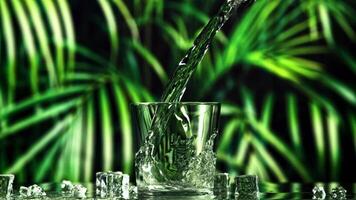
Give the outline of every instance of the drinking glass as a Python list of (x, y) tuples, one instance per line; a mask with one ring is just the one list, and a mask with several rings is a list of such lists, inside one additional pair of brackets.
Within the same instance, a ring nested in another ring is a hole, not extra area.
[[(164, 195), (173, 195), (182, 196), (211, 194), (213, 186), (216, 162), (216, 158), (213, 148), (214, 140), (218, 132), (218, 125), (220, 113), (220, 103), (212, 102), (182, 102), (178, 103), (138, 103), (132, 105), (133, 123), (139, 142), (140, 149), (136, 155), (135, 160), (136, 183), (138, 187), (139, 195), (147, 196)], [(153, 129), (154, 125), (160, 129)]]

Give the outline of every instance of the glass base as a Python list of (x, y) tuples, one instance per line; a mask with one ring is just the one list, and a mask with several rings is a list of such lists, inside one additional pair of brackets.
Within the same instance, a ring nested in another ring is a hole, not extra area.
[(149, 185), (151, 186), (143, 187), (138, 187), (138, 193), (139, 197), (154, 197), (158, 196), (175, 197), (179, 197), (181, 196), (188, 197), (212, 195), (213, 193), (211, 189), (201, 188), (193, 188), (179, 187), (175, 187), (156, 185)]

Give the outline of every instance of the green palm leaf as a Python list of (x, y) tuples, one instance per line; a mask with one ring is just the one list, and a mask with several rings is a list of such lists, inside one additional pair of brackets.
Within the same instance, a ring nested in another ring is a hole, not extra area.
[(84, 128), (85, 128), (86, 137), (85, 141), (86, 141), (85, 149), (84, 170), (84, 180), (88, 182), (92, 180), (92, 175), (94, 159), (94, 155), (95, 143), (94, 144), (95, 120), (94, 107), (92, 98), (90, 98), (86, 107), (87, 111), (86, 112), (86, 123)]
[(312, 122), (313, 129), (316, 146), (316, 156), (318, 164), (317, 163), (319, 171), (320, 169), (321, 174), (324, 174), (325, 170), (325, 143), (323, 139), (324, 137), (324, 129), (322, 120), (322, 116), (320, 106), (319, 106), (315, 103), (311, 103), (310, 106), (310, 110)]
[(119, 108), (118, 113), (121, 113), (120, 124), (123, 141), (122, 151), (123, 153), (123, 159), (122, 159), (124, 167), (124, 172), (129, 173), (131, 170), (131, 166), (133, 158), (133, 153), (132, 155), (133, 150), (132, 148), (133, 146), (131, 125), (130, 118), (131, 120), (130, 113), (128, 107), (128, 103), (124, 93), (123, 92), (122, 87), (121, 89), (119, 85), (114, 85), (114, 92), (115, 94), (118, 107)]
[(31, 159), (48, 145), (48, 143), (55, 139), (58, 135), (63, 132), (63, 131), (69, 124), (72, 119), (72, 117), (68, 117), (65, 119), (60, 123), (59, 123), (51, 130), (40, 140), (35, 144), (23, 155), (11, 166), (4, 172), (9, 173), (15, 173), (17, 172), (27, 164)]
[[(4, 31), (4, 36), (7, 40), (4, 40), (6, 44), (7, 54), (7, 62), (8, 86), (8, 90), (7, 101), (9, 105), (13, 102), (15, 87), (16, 89), (16, 49), (14, 36), (14, 32), (12, 24), (12, 20), (9, 12), (9, 8), (7, 4), (7, 1), (2, 1), (0, 6), (2, 26)], [(5, 100), (4, 98), (3, 103), (5, 106)]]
[(47, 36), (48, 34), (45, 29), (45, 26), (40, 14), (39, 5), (37, 5), (37, 2), (33, 1), (23, 1), (25, 2), (30, 13), (30, 15), (33, 20), (34, 24), (34, 28), (38, 39), (41, 52), (42, 53), (45, 60), (47, 69), (51, 78), (56, 77), (55, 65), (54, 64), (52, 55)]
[[(21, 2), (19, 1), (11, 1), (15, 11), (17, 19), (20, 25), (23, 39), (24, 37), (24, 42), (27, 50), (28, 58), (30, 65), (30, 72), (31, 88), (34, 93), (38, 93), (39, 91), (38, 69), (39, 67), (37, 49), (35, 45), (34, 38), (31, 30), (30, 27), (29, 21), (26, 19), (28, 18)], [(50, 80), (52, 80), (52, 85), (56, 84), (56, 76), (52, 72)]]
[(116, 58), (118, 51), (118, 43), (119, 41), (117, 27), (114, 14), (112, 8), (107, 0), (99, 0), (98, 2), (105, 16), (107, 22), (108, 32), (111, 42), (111, 61), (114, 63), (116, 63)]
[(73, 21), (69, 5), (68, 4), (67, 0), (58, 0), (57, 2), (59, 7), (59, 11), (62, 17), (65, 35), (66, 37), (64, 42), (65, 42), (64, 46), (68, 47), (68, 55), (67, 59), (68, 61), (66, 65), (68, 68), (67, 72), (71, 72), (74, 70), (75, 64), (76, 43)]
[(109, 107), (110, 103), (105, 88), (101, 88), (100, 91), (100, 101), (102, 120), (102, 134), (103, 132), (102, 138), (103, 148), (103, 169), (107, 171), (112, 170), (114, 162), (113, 159), (113, 154), (114, 150), (113, 145), (113, 132), (111, 124), (112, 123), (111, 114), (111, 110)]
[(42, 0), (42, 4), (45, 8), (48, 20), (50, 22), (51, 26), (50, 26), (52, 34), (53, 34), (53, 40), (55, 45), (56, 51), (56, 67), (58, 75), (58, 79), (61, 83), (62, 82), (65, 76), (65, 72), (66, 68), (64, 58), (64, 49), (63, 51), (64, 44), (63, 33), (59, 15), (55, 5), (53, 1), (50, 1)]

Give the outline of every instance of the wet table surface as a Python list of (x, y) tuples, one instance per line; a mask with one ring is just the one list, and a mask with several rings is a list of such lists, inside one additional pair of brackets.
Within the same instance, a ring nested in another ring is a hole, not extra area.
[[(259, 184), (260, 192), (259, 199), (263, 200), (264, 199), (313, 199), (313, 195), (312, 191), (315, 185), (324, 187), (327, 195), (326, 199), (331, 199), (330, 194), (333, 187), (341, 186), (347, 190), (347, 199), (356, 199), (356, 183), (312, 183), (308, 184), (302, 183), (277, 183), (263, 182)], [(233, 198), (222, 197), (216, 196), (177, 196), (171, 197), (163, 196), (147, 197), (131, 198), (134, 199), (141, 199), (164, 200), (164, 199), (171, 200), (181, 200), (185, 199), (192, 200), (226, 199), (235, 199)], [(44, 184), (39, 184), (46, 192), (50, 198), (48, 199), (71, 199), (69, 198), (62, 198), (58, 197), (60, 189), (60, 184), (54, 183), (48, 183)], [(81, 184), (88, 188), (87, 199), (97, 199), (93, 198), (95, 186), (92, 184), (87, 184), (83, 183)], [(257, 199), (255, 198), (235, 198), (238, 199)], [(15, 196), (13, 199), (21, 199)], [(15, 186), (15, 190), (19, 191)], [(116, 199), (121, 199), (119, 198), (113, 198)]]

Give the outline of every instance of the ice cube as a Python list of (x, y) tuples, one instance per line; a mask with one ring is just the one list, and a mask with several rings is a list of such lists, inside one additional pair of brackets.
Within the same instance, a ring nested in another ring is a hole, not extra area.
[(129, 182), (130, 178), (129, 175), (121, 173), (122, 172), (113, 172), (114, 177), (114, 182), (112, 187), (111, 187), (113, 191), (113, 195), (116, 196), (128, 196), (129, 192)]
[(20, 189), (20, 197), (25, 198), (38, 198), (46, 196), (46, 194), (41, 187), (35, 184), (28, 187), (21, 186)]
[(226, 198), (228, 194), (229, 182), (229, 177), (228, 173), (216, 173), (214, 176), (214, 186), (213, 191), (215, 196), (219, 196), (221, 198)]
[(346, 196), (347, 190), (345, 190), (342, 186), (338, 186), (338, 187), (332, 189), (331, 194), (331, 199), (337, 199), (339, 200), (346, 199)]
[(73, 193), (72, 197), (77, 198), (77, 199), (80, 198), (86, 198), (86, 196), (87, 188), (80, 184), (75, 184), (73, 189)]
[[(125, 174), (122, 174), (121, 189), (121, 191), (116, 192), (119, 193), (120, 193), (122, 198), (128, 199), (130, 195), (130, 184), (129, 186), (130, 179), (129, 175)], [(119, 188), (118, 186), (116, 190), (120, 190), (120, 186)]]
[(218, 189), (227, 189), (229, 185), (229, 177), (228, 173), (216, 173), (214, 176), (214, 190), (215, 188)]
[(30, 196), (30, 192), (28, 187), (21, 186), (19, 190), (20, 196), (21, 197), (29, 197)]
[(46, 194), (41, 187), (35, 184), (31, 186), (30, 185), (29, 189), (31, 196), (38, 197), (46, 196)]
[(324, 200), (326, 196), (326, 193), (323, 187), (321, 186), (315, 186), (312, 191), (313, 193), (313, 199)]
[(12, 192), (13, 188), (14, 175), (8, 174), (0, 174), (0, 198), (6, 198), (10, 197)]
[[(229, 189), (229, 196), (231, 199), (235, 198), (236, 185), (235, 181), (230, 180)], [(235, 180), (234, 178), (233, 180)]]
[(62, 196), (67, 197), (71, 197), (73, 192), (74, 185), (72, 184), (73, 183), (67, 180), (63, 180), (61, 184), (61, 192)]
[(137, 186), (131, 186), (133, 185), (129, 186), (129, 198), (132, 199), (137, 199), (138, 197), (138, 190)]
[(107, 173), (105, 172), (97, 172), (96, 175), (96, 196), (100, 197), (104, 197), (108, 196), (107, 194), (108, 190), (107, 186), (107, 182), (106, 177), (107, 179)]
[(255, 175), (242, 175), (244, 176), (239, 176), (235, 177), (235, 181), (236, 187), (235, 196), (240, 196), (241, 199), (242, 197), (243, 196), (250, 195), (254, 197), (254, 196), (258, 196), (259, 192), (258, 181), (258, 177)]
[(80, 184), (74, 184), (70, 181), (64, 180), (61, 184), (61, 192), (63, 197), (81, 198), (85, 198), (86, 196), (87, 188), (86, 188)]
[(103, 198), (112, 197), (121, 197), (128, 196), (129, 192), (129, 175), (125, 174), (121, 172), (98, 172), (96, 175), (96, 196), (99, 197)]

